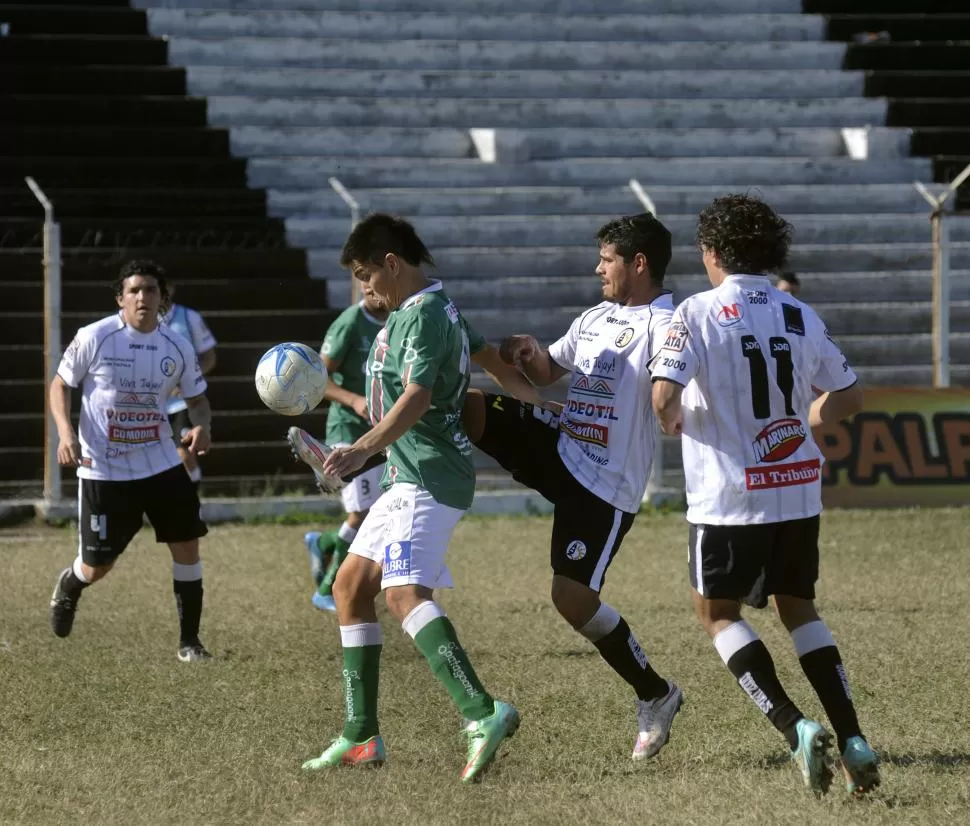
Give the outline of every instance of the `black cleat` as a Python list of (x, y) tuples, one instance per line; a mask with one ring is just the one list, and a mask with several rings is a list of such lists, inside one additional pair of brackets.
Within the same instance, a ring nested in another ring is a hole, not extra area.
[(54, 634), (59, 637), (64, 638), (70, 635), (75, 617), (80, 594), (69, 594), (64, 590), (63, 585), (65, 578), (71, 574), (72, 569), (68, 567), (61, 572), (56, 583), (50, 602), (51, 612), (51, 626)]

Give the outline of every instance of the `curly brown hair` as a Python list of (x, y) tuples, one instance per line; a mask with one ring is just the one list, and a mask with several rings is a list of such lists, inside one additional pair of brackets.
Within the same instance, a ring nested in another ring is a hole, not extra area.
[(699, 216), (696, 237), (698, 246), (715, 254), (721, 268), (728, 273), (760, 274), (778, 270), (785, 264), (791, 243), (792, 226), (768, 205), (756, 197), (739, 194), (732, 194), (715, 199)]

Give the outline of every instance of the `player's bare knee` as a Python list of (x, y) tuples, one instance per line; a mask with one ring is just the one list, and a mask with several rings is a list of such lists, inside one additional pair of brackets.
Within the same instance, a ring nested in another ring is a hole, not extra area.
[(175, 563), (186, 565), (194, 565), (200, 561), (199, 548), (199, 543), (198, 538), (184, 542), (169, 543), (169, 547), (172, 558)]
[(83, 565), (83, 569), (86, 581), (90, 583), (94, 583), (105, 577), (114, 567), (115, 561), (102, 565), (93, 566)]
[(432, 599), (432, 593), (430, 589), (415, 585), (405, 585), (388, 588), (385, 592), (385, 599), (388, 609), (397, 621), (403, 623), (404, 619), (420, 604)]
[(741, 620), (741, 603), (732, 600), (716, 599), (708, 599), (696, 591), (692, 591), (692, 599), (695, 615), (711, 637), (715, 635), (727, 625)]
[(475, 389), (469, 389), (464, 400), (462, 412), (462, 426), (469, 439), (473, 442), (478, 442), (484, 433), (485, 425), (485, 395), (482, 391)]
[(371, 606), (380, 592), (381, 584), (381, 566), (371, 561), (351, 553), (340, 567), (333, 585), (332, 592), (338, 608), (343, 605), (353, 608)]
[(796, 597), (784, 595), (776, 595), (774, 599), (776, 612), (786, 629), (790, 632), (797, 628), (810, 622), (818, 621), (820, 619), (813, 601)]
[(552, 600), (558, 612), (574, 629), (578, 630), (584, 626), (596, 612), (600, 604), (599, 594), (584, 584), (566, 577), (555, 575), (552, 582), (551, 593)]

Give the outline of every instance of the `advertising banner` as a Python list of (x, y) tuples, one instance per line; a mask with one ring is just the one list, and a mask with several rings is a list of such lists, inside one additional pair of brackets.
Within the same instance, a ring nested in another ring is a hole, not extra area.
[(864, 410), (848, 421), (818, 429), (815, 433), (826, 459), (823, 469), (823, 500), (826, 507), (882, 507), (970, 505), (970, 389), (920, 389), (866, 388)]

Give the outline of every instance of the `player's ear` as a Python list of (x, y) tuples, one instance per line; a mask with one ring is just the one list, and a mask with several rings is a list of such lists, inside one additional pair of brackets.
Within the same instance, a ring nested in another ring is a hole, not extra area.
[(400, 260), (396, 254), (388, 252), (385, 256), (384, 265), (389, 274), (396, 277), (399, 273), (401, 268), (400, 264)]
[(639, 274), (645, 273), (649, 274), (649, 268), (646, 257), (643, 253), (636, 253), (633, 260), (636, 272)]

